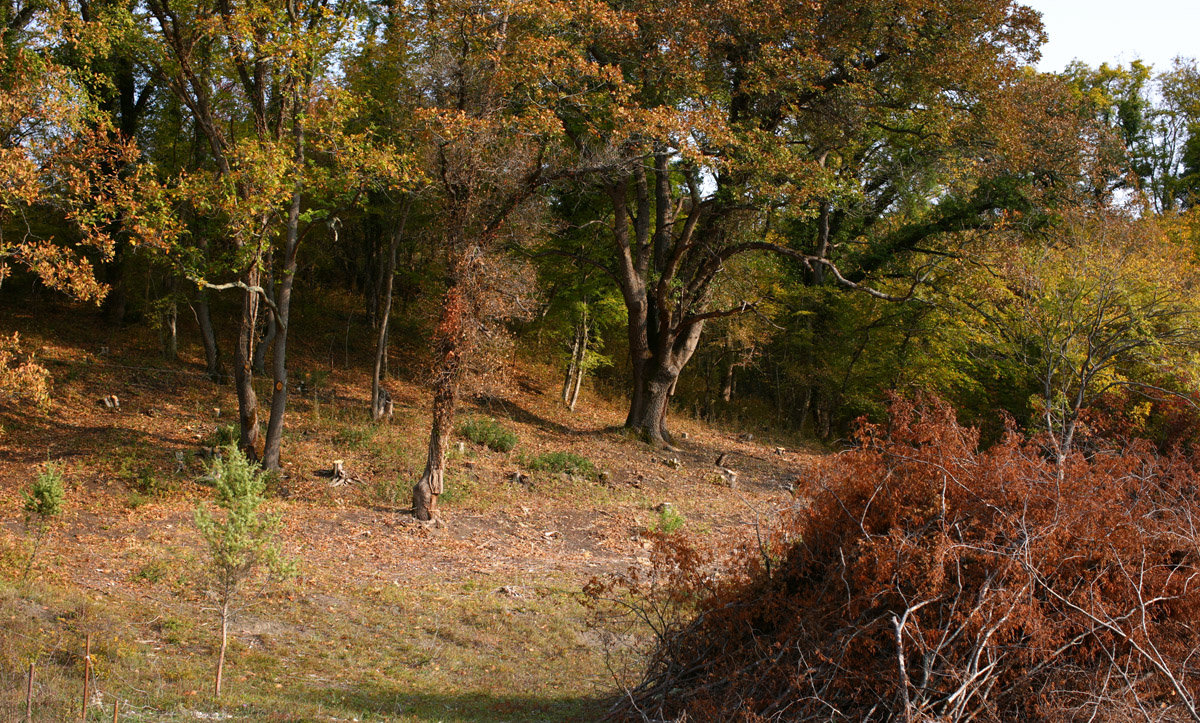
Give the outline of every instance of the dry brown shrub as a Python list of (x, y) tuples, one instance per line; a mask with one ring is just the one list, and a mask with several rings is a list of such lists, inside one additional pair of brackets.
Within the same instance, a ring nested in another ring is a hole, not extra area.
[(1069, 458), (1061, 476), (1045, 455), (1045, 440), (1026, 437), (1011, 429), (999, 445), (980, 451), (977, 431), (959, 426), (949, 406), (929, 399), (919, 404), (895, 400), (888, 427), (861, 424), (857, 448), (835, 456), (814, 476), (808, 501), (787, 511), (767, 544), (748, 546), (720, 579), (701, 572), (707, 561), (683, 542), (662, 539), (655, 572), (648, 577), (610, 579), (589, 588), (596, 601), (618, 601), (627, 613), (655, 622), (655, 646), (640, 682), (623, 693), (611, 717), (632, 720), (922, 720), (933, 721), (1196, 720), (1200, 689), (1200, 542), (1195, 459), (1182, 454), (1162, 457), (1149, 442), (1135, 441)]

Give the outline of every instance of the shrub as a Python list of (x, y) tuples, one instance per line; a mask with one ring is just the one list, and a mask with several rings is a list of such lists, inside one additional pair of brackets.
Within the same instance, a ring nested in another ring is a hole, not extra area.
[(683, 526), (685, 519), (673, 506), (668, 505), (664, 505), (658, 512), (656, 516), (649, 524), (649, 531), (669, 535), (675, 533)]
[(28, 519), (32, 521), (47, 522), (52, 518), (60, 514), (64, 508), (65, 492), (61, 471), (57, 465), (48, 464), (37, 476), (27, 491), (23, 493), (23, 507)]
[(710, 575), (716, 560), (675, 537), (660, 538), (652, 574), (595, 581), (587, 589), (596, 603), (615, 600), (654, 626), (656, 643), (641, 681), (612, 710), (616, 719), (1001, 721), (1126, 720), (1152, 709), (1160, 719), (1196, 718), (1200, 671), (1194, 660), (1200, 633), (1193, 624), (1200, 612), (1200, 511), (1200, 477), (1191, 458), (1160, 456), (1148, 443), (1134, 442), (1085, 456), (1071, 454), (1060, 478), (1044, 437), (1026, 438), (1012, 430), (993, 448), (981, 452), (976, 431), (959, 426), (948, 406), (894, 402), (889, 429), (862, 424), (857, 448), (833, 457), (818, 470), (811, 499), (787, 509), (773, 535), (737, 551), (721, 577)]
[(459, 435), (477, 444), (483, 445), (497, 452), (507, 453), (515, 447), (518, 441), (517, 435), (493, 419), (485, 418), (473, 418), (462, 423), (457, 430)]
[(47, 464), (38, 474), (28, 489), (23, 494), (23, 507), (26, 517), (26, 526), (35, 534), (29, 557), (21, 581), (26, 580), (34, 565), (37, 554), (53, 519), (62, 513), (65, 501), (65, 490), (60, 468), (54, 464)]
[(580, 455), (570, 452), (549, 452), (537, 456), (527, 462), (527, 466), (530, 470), (557, 473), (561, 473), (591, 477), (596, 474), (596, 468), (590, 460)]

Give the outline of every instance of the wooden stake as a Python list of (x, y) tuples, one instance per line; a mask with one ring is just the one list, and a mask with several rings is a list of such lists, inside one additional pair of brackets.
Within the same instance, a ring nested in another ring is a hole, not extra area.
[(113, 723), (118, 723), (119, 717), (119, 700), (115, 699), (114, 700)]
[(85, 640), (85, 664), (84, 677), (83, 696), (81, 712), (81, 720), (86, 721), (88, 700), (89, 696), (89, 686), (91, 671), (90, 649), (91, 645), (91, 634), (87, 633)]
[(32, 723), (32, 701), (33, 689), (34, 671), (35, 665), (33, 661), (30, 661), (28, 671), (26, 694), (26, 723)]

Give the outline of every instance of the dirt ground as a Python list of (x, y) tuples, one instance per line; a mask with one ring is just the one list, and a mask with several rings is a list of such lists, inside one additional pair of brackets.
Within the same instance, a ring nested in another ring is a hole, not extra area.
[[(650, 530), (664, 524), (664, 503), (680, 514), (680, 533), (715, 546), (746, 538), (798, 487), (818, 455), (783, 441), (766, 441), (738, 429), (713, 429), (693, 419), (674, 419), (677, 450), (657, 450), (621, 432), (622, 402), (587, 390), (574, 414), (557, 399), (561, 382), (550, 367), (517, 361), (501, 393), (466, 401), (458, 418), (490, 417), (518, 435), (517, 448), (504, 455), (456, 436), (443, 504), (444, 527), (416, 525), (404, 511), (424, 458), (428, 396), (418, 381), (391, 381), (397, 411), (389, 425), (368, 422), (369, 378), (361, 359), (325, 352), (323, 339), (297, 344), (291, 378), (307, 382), (288, 404), (284, 475), (271, 486), (272, 504), (285, 518), (284, 548), (298, 562), (298, 578), (255, 585), (234, 625), (227, 692), (219, 702), (209, 694), (216, 621), (204, 591), (204, 554), (192, 520), (197, 503), (212, 496), (202, 457), (237, 413), (233, 389), (204, 380), (198, 348), (185, 344), (179, 362), (163, 362), (150, 331), (105, 327), (64, 308), (4, 312), (0, 325), (15, 330), (54, 376), (53, 403), (44, 410), (6, 408), (0, 419), (0, 719), (23, 715), (29, 662), (36, 664), (34, 706), (47, 721), (81, 708), (83, 638), (92, 634), (96, 680), (88, 714), (107, 721), (117, 700), (129, 720), (594, 720), (620, 688), (612, 673), (613, 656), (590, 625), (579, 591), (593, 576), (649, 565)], [(47, 461), (60, 463), (67, 485), (67, 509), (42, 547), (28, 582), (20, 581), (30, 551), (20, 495)], [(590, 460), (597, 473), (577, 476), (530, 469), (546, 452), (570, 452)], [(360, 483), (334, 487), (321, 475), (338, 458)], [(738, 477), (732, 488), (714, 463), (721, 454)], [(392, 364), (402, 377), (419, 380), (401, 355)], [(98, 405), (100, 397), (116, 394), (120, 411)]]

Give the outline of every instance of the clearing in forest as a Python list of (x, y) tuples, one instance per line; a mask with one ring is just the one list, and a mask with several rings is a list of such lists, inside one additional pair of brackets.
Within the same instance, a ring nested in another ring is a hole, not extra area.
[[(61, 720), (78, 714), (82, 692), (84, 639), (92, 635), (89, 715), (109, 720), (116, 700), (126, 720), (593, 720), (619, 690), (610, 668), (628, 662), (609, 656), (603, 634), (592, 628), (579, 591), (595, 575), (649, 565), (650, 530), (670, 528), (717, 546), (754, 533), (755, 523), (786, 496), (812, 454), (678, 418), (679, 451), (657, 450), (621, 432), (622, 402), (590, 396), (570, 414), (557, 397), (558, 382), (546, 368), (519, 363), (503, 396), (470, 400), (458, 420), (492, 420), (518, 438), (511, 452), (497, 452), (456, 434), (443, 508), (445, 527), (419, 525), (405, 512), (426, 446), (428, 397), (420, 384), (393, 382), (396, 411), (390, 424), (369, 423), (369, 379), (362, 364), (321, 363), (311, 352), (296, 364), (305, 388), (289, 405), (283, 477), (270, 485), (271, 508), (282, 514), (284, 550), (299, 564), (297, 578), (252, 589), (233, 625), (222, 701), (211, 696), (218, 623), (199, 574), (205, 553), (192, 519), (196, 504), (211, 497), (203, 459), (236, 419), (233, 389), (203, 380), (199, 358), (166, 367), (152, 356), (153, 340), (132, 329), (88, 338), (69, 315), (41, 312), (35, 329), (31, 317), (10, 319), (55, 376), (54, 400), (47, 410), (5, 414), (0, 446), (0, 718), (24, 715), (28, 665), (33, 661), (36, 720)], [(53, 526), (26, 584), (20, 582), (29, 549), (21, 496), (47, 459), (59, 463), (66, 485), (66, 508)], [(334, 486), (326, 475), (336, 458), (355, 482)], [(714, 462), (720, 454), (738, 474), (733, 488)], [(97, 402), (110, 394), (119, 398), (119, 411)]]

